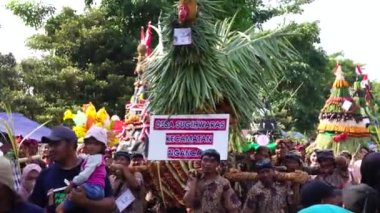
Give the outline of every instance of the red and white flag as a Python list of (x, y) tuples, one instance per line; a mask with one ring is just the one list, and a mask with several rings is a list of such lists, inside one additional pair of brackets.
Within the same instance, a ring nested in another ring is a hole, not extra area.
[(362, 75), (363, 73), (361, 68), (360, 65), (356, 65), (355, 70), (356, 74), (358, 75)]

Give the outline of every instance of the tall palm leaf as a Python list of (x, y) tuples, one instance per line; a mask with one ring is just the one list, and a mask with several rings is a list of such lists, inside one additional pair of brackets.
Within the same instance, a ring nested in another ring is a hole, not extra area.
[[(16, 141), (16, 135), (14, 131), (14, 123), (11, 110), (9, 107), (6, 107), (7, 119), (4, 119), (0, 118), (0, 124), (3, 130), (4, 128), (5, 132), (6, 133), (8, 138), (6, 138), (10, 141), (12, 148), (13, 154), (11, 155), (15, 155), (11, 157), (14, 157), (17, 161), (19, 154), (19, 148), (21, 144), (33, 134), (41, 128), (47, 125), (50, 121), (47, 121), (37, 127), (27, 134), (23, 136), (23, 138), (20, 143), (20, 145), (18, 145)], [(0, 132), (2, 135), (3, 133)], [(6, 136), (4, 135), (3, 135), (4, 137)]]

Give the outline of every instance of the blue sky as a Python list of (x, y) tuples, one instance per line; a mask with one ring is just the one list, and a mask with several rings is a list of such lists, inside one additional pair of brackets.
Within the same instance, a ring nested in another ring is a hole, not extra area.
[[(380, 8), (380, 1), (372, 0), (316, 0), (312, 4), (305, 6), (303, 15), (281, 17), (272, 21), (267, 26), (275, 26), (279, 23), (286, 21), (294, 20), (298, 22), (313, 21), (319, 21), (321, 30), (321, 45), (329, 54), (341, 51), (344, 51), (345, 57), (353, 59), (355, 62), (366, 64), (365, 71), (368, 72), (371, 79), (380, 80), (380, 54), (378, 54), (380, 50), (380, 30), (375, 26), (379, 26), (380, 14), (377, 9)], [(25, 47), (25, 40), (36, 32), (34, 29), (24, 26), (20, 19), (5, 9), (4, 4), (7, 1), (2, 0), (0, 4), (0, 52), (4, 53), (11, 52), (20, 60), (29, 56), (38, 56), (40, 53), (32, 51)], [(69, 6), (81, 12), (84, 6), (84, 0), (44, 0), (42, 1), (53, 5), (58, 8), (65, 6)]]

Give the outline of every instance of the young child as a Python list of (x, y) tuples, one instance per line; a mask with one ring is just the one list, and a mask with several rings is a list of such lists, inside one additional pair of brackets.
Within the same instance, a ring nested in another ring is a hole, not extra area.
[[(86, 151), (88, 155), (86, 159), (82, 162), (81, 172), (76, 176), (74, 178), (66, 190), (68, 192), (80, 185), (85, 191), (88, 198), (94, 200), (99, 200), (104, 198), (104, 193), (106, 173), (106, 164), (104, 158), (105, 151), (107, 146), (107, 134), (106, 130), (100, 127), (95, 126), (90, 128), (85, 137), (84, 142)], [(57, 212), (64, 212), (69, 211), (75, 208), (74, 204), (70, 201), (66, 199), (64, 203), (57, 208)]]

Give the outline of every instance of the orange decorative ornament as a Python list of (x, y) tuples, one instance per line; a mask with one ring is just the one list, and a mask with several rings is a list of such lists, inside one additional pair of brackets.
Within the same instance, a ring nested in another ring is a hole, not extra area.
[(178, 22), (182, 24), (186, 22), (191, 22), (195, 21), (197, 13), (197, 0), (180, 0), (178, 6)]

